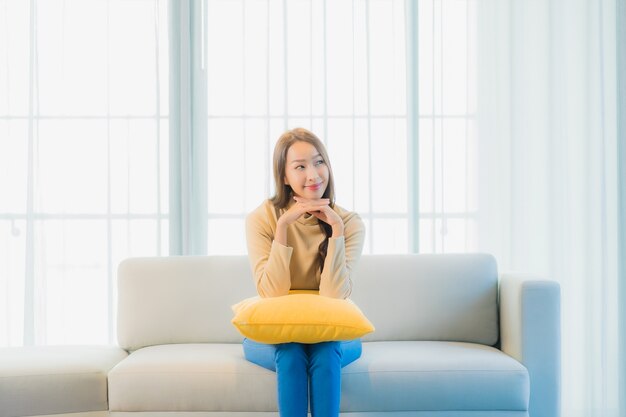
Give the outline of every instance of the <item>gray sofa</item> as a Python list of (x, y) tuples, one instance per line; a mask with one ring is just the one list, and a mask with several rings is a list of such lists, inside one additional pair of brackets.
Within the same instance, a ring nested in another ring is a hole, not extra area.
[[(494, 257), (482, 254), (449, 254), (441, 255), (364, 255), (353, 272), (354, 288), (352, 298), (377, 328), (375, 332), (363, 338), (362, 358), (342, 369), (342, 415), (353, 417), (412, 416), (458, 417), (556, 417), (560, 416), (560, 291), (557, 283), (519, 274), (498, 274)], [(212, 417), (277, 416), (275, 374), (244, 359), (241, 344), (242, 338), (230, 323), (232, 317), (231, 304), (256, 294), (246, 256), (226, 257), (174, 257), (129, 259), (120, 264), (118, 278), (118, 346), (0, 349), (0, 417), (58, 414), (77, 417), (121, 416), (126, 417)]]

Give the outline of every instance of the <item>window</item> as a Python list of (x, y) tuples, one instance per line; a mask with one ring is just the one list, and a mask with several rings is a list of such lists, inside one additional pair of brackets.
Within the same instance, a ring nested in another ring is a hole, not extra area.
[(475, 1), (455, 0), (433, 0), (419, 2), (419, 168), (419, 202), (420, 252), (463, 252), (477, 250), (477, 192), (477, 158), (478, 146), (476, 134), (476, 40)]
[(160, 255), (168, 253), (168, 41), (167, 1), (10, 1), (0, 1), (0, 126), (0, 256), (0, 345), (94, 343), (107, 343), (114, 340), (115, 284), (116, 266), (122, 258), (135, 255)]
[(324, 141), (328, 149), (336, 179), (337, 204), (360, 213), (367, 226), (365, 253), (404, 252), (408, 251), (406, 66), (405, 35), (405, 2), (397, 0), (373, 1), (252, 1), (208, 0), (206, 37), (208, 156), (208, 253), (245, 253), (244, 217), (273, 193), (271, 158), (274, 144), (283, 131), (300, 126), (310, 129)]

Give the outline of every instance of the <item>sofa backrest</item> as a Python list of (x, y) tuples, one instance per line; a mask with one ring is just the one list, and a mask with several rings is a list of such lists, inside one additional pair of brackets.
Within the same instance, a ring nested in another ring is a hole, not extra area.
[[(364, 341), (399, 340), (445, 340), (471, 342), (493, 345), (498, 341), (497, 272), (495, 258), (485, 254), (419, 254), (415, 255), (363, 255), (352, 273), (354, 285), (352, 298), (375, 326), (377, 331), (365, 337)], [(118, 271), (118, 344), (125, 349), (132, 350), (151, 345), (181, 343), (238, 343), (243, 339), (230, 322), (233, 316), (230, 306), (245, 298), (256, 295), (247, 256), (190, 256), (177, 257), (132, 258), (121, 262)]]
[(354, 280), (352, 298), (376, 328), (375, 332), (363, 338), (370, 341), (399, 340), (435, 340), (469, 342), (491, 345), (497, 344), (499, 334), (498, 311), (497, 303), (498, 293), (498, 275), (495, 258), (487, 254), (420, 254), (416, 255), (377, 255), (363, 256), (353, 271)]

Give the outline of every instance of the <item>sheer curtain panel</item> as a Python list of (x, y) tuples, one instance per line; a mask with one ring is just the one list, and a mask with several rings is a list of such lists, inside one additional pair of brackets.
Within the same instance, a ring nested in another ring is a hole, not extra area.
[(164, 0), (112, 1), (90, 0), (38, 1), (0, 0), (0, 191), (0, 342), (2, 346), (53, 344), (108, 344), (115, 340), (115, 271), (120, 260), (130, 255), (156, 255), (168, 253), (168, 53), (167, 4)]
[(617, 0), (477, 1), (477, 102), (479, 173), (479, 218), (478, 249), (495, 254), (501, 269), (523, 271), (557, 280), (561, 283), (562, 305), (562, 415), (569, 417), (616, 417), (625, 415), (619, 404), (619, 391), (623, 392), (624, 362), (618, 347), (621, 318), (618, 313), (626, 300), (620, 295), (618, 242), (620, 233), (618, 208), (619, 188), (625, 180), (618, 170), (617, 98), (617, 58), (618, 44), (616, 26)]

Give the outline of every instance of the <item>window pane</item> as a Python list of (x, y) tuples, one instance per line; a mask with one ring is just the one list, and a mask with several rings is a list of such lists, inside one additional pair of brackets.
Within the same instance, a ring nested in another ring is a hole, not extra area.
[[(103, 2), (89, 2), (52, 0), (36, 2), (37, 18), (37, 67), (39, 108), (43, 115), (90, 115), (106, 113), (107, 68), (106, 64), (107, 38), (107, 4)], [(125, 62), (125, 69), (132, 72), (133, 62), (131, 54), (127, 55), (130, 62)], [(123, 43), (118, 46), (126, 50), (132, 45)], [(140, 55), (142, 51), (138, 48), (132, 52)], [(114, 18), (111, 27), (118, 28)]]
[[(242, 51), (244, 47), (244, 23), (242, 19), (243, 2), (236, 0), (213, 0), (208, 2), (207, 15), (207, 69), (208, 88), (207, 105), (208, 115), (226, 115), (241, 114), (243, 110), (244, 98), (244, 55)], [(220, 65), (211, 65), (218, 62)]]
[(25, 273), (26, 229), (26, 222), (22, 220), (0, 220), (0, 268), (0, 288), (4, 288), (0, 293), (0, 346), (18, 346), (22, 344), (23, 338), (24, 285), (23, 278)]
[(433, 12), (434, 2), (428, 1), (419, 1), (418, 17), (419, 21), (418, 27), (419, 33), (418, 59), (419, 83), (419, 110), (421, 114), (428, 115), (432, 115), (434, 111), (433, 105), (434, 83), (434, 26)]
[(244, 219), (236, 219), (217, 218), (208, 220), (208, 253), (218, 253), (226, 255), (239, 255), (247, 253), (245, 233), (245, 223)]
[(469, 168), (467, 158), (467, 144), (465, 119), (453, 119), (451, 120), (446, 120), (443, 125), (442, 157), (443, 171), (443, 209), (447, 212), (465, 212), (467, 209), (467, 181)]
[[(382, 1), (370, 1), (369, 23), (370, 57), (369, 61), (370, 81), (370, 104), (371, 112), (376, 115), (392, 115), (398, 111), (402, 114), (406, 113), (404, 95), (397, 92), (405, 90), (405, 72), (397, 67), (400, 65), (405, 66), (405, 60), (399, 57), (405, 55), (405, 46), (403, 37), (395, 35), (396, 30), (402, 31), (403, 24), (396, 25), (398, 21), (394, 14), (394, 2)], [(377, 80), (385, 80), (385, 82), (377, 82)]]
[(433, 213), (435, 209), (435, 186), (434, 182), (435, 174), (435, 166), (438, 165), (435, 160), (435, 144), (433, 134), (434, 126), (431, 118), (424, 118), (420, 120), (419, 129), (419, 210), (422, 215), (426, 213)]
[(244, 213), (245, 198), (244, 194), (246, 173), (244, 143), (244, 130), (242, 121), (238, 119), (210, 119), (208, 126), (208, 205), (209, 212), (222, 213)]
[(353, 26), (352, 2), (334, 1), (336, 2), (326, 2), (327, 11), (326, 56), (321, 56), (319, 60), (325, 61), (327, 68), (326, 72), (327, 76), (327, 110), (330, 115), (351, 115), (354, 111), (354, 92), (353, 82), (354, 74), (357, 70), (353, 64)]
[(458, 115), (467, 113), (467, 44), (468, 40), (467, 33), (467, 1), (463, 0), (441, 1), (443, 18), (442, 38), (443, 66), (442, 70), (443, 86), (443, 113)]
[[(159, 182), (165, 173), (158, 170), (158, 163), (169, 154), (162, 144), (159, 150), (157, 143), (157, 135), (155, 120), (143, 119), (136, 120), (130, 119), (111, 121), (109, 125), (110, 149), (111, 209), (115, 213), (156, 213), (158, 200)], [(157, 154), (160, 149), (166, 152), (163, 156)], [(167, 140), (162, 141), (167, 145)], [(163, 207), (164, 201), (160, 200)]]
[[(164, 38), (155, 35), (157, 3), (150, 1), (132, 1), (119, 0), (110, 2), (108, 31), (109, 37), (109, 43), (107, 52), (109, 56), (109, 81), (110, 110), (113, 115), (154, 115), (157, 107), (157, 74), (160, 79), (167, 79), (168, 73), (160, 73), (167, 66), (159, 67), (156, 55), (157, 50), (167, 49), (167, 45), (156, 45), (157, 40)], [(166, 21), (159, 21), (158, 31), (167, 33)], [(166, 104), (161, 107), (168, 108)]]
[(29, 76), (30, 40), (29, 30), (30, 26), (30, 1), (4, 1), (0, 10), (0, 56), (0, 60), (6, 62), (0, 66), (0, 115), (23, 116), (28, 114), (29, 104), (29, 95), (23, 93), (28, 91)]
[[(159, 254), (163, 232), (158, 230), (159, 222), (155, 219), (135, 219), (131, 220), (111, 220), (111, 240), (113, 265), (117, 265), (124, 259), (128, 257), (147, 256), (154, 256)], [(161, 223), (161, 228), (163, 227), (163, 223)]]
[(244, 195), (245, 203), (244, 212), (249, 212), (261, 204), (261, 202), (269, 196), (269, 182), (272, 170), (271, 157), (268, 146), (267, 127), (267, 121), (260, 119), (248, 119), (245, 123), (245, 155), (242, 161), (241, 171), (245, 173), (244, 183), (245, 183)]
[(0, 198), (0, 213), (22, 213), (26, 210), (28, 149), (28, 127), (26, 121), (22, 120), (0, 120), (0, 190), (2, 190), (2, 198)]
[(107, 209), (107, 154), (106, 125), (104, 121), (81, 119), (42, 120), (38, 124), (39, 138), (36, 142), (34, 159), (35, 167), (35, 204), (36, 210), (48, 213), (105, 213)]
[(328, 143), (327, 147), (332, 166), (335, 183), (336, 201), (342, 206), (354, 207), (355, 204), (354, 199), (355, 188), (354, 179), (354, 170), (355, 160), (353, 151), (355, 144), (353, 125), (352, 119), (331, 119), (328, 123)]
[(108, 343), (108, 289), (107, 230), (105, 221), (85, 220), (47, 220), (35, 222), (35, 287), (44, 287), (42, 304), (35, 317), (37, 325), (46, 328), (45, 339), (37, 342), (47, 344)]
[(372, 253), (376, 254), (389, 253), (406, 253), (408, 249), (408, 225), (406, 219), (374, 219), (373, 224), (373, 233), (375, 237)]
[(373, 196), (373, 210), (388, 213), (406, 213), (407, 207), (407, 162), (406, 127), (404, 123), (397, 122), (392, 119), (375, 119), (371, 120), (372, 141), (371, 184)]

